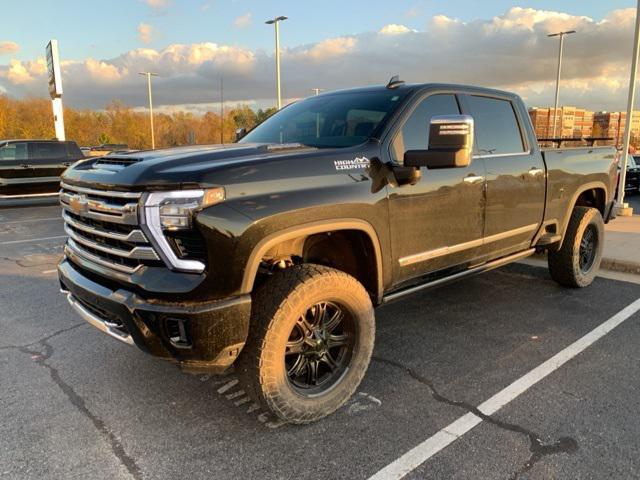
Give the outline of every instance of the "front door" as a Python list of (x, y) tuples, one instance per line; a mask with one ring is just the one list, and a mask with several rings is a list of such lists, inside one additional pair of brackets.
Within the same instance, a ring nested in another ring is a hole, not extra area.
[(483, 255), (488, 259), (500, 257), (529, 248), (532, 240), (543, 220), (546, 188), (545, 167), (541, 154), (535, 146), (529, 144), (523, 118), (526, 112), (518, 112), (517, 104), (508, 97), (473, 95), (463, 95), (461, 99), (463, 110), (474, 118), (474, 123), (477, 149), (485, 164), (486, 172), (486, 204)]
[(23, 142), (14, 142), (0, 146), (0, 195), (18, 195), (22, 192), (21, 184), (33, 175), (33, 170), (29, 164), (27, 143)]
[[(395, 283), (398, 285), (439, 270), (465, 264), (473, 260), (482, 246), (484, 198), (484, 165), (482, 159), (474, 159), (468, 167), (433, 170), (421, 169), (422, 178), (414, 185), (389, 188), (390, 221)], [(433, 116), (459, 114), (460, 110), (456, 95), (448, 92), (427, 95), (415, 103), (392, 138), (390, 146), (391, 161), (402, 164), (405, 150), (427, 149), (430, 121)]]

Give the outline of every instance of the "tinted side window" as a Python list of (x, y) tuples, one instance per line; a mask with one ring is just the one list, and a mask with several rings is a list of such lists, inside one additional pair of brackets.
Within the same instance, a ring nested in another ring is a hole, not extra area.
[(404, 124), (402, 128), (393, 141), (392, 150), (393, 159), (399, 162), (403, 162), (404, 153), (409, 150), (423, 150), (428, 148), (429, 134), (429, 126), (432, 117), (440, 115), (454, 115), (460, 113), (457, 102), (453, 94), (436, 94), (428, 97), (421, 102), (411, 114)]
[(84, 157), (83, 153), (82, 152), (75, 142), (66, 142), (67, 159), (74, 160), (80, 159)]
[(469, 109), (469, 113), (474, 119), (474, 126), (476, 134), (477, 148), (480, 155), (519, 153), (524, 151), (523, 141), (513, 106), (510, 101), (486, 97), (469, 95), (465, 97), (466, 102)]
[(0, 148), (0, 161), (7, 160), (5, 161), (16, 160), (27, 160), (27, 147), (26, 143), (12, 143)]
[(67, 160), (67, 154), (65, 145), (62, 143), (46, 143), (37, 143), (33, 144), (32, 151), (32, 158), (35, 160)]

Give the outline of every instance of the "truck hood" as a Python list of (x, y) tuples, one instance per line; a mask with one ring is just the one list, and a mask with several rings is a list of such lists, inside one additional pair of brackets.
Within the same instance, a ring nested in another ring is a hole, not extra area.
[[(225, 144), (223, 145), (179, 147), (166, 149), (132, 152), (124, 154), (111, 154), (106, 156), (81, 160), (65, 171), (61, 180), (81, 185), (99, 185), (103, 188), (143, 190), (150, 188), (168, 188), (217, 185), (217, 173), (221, 170), (237, 169), (246, 170), (259, 163), (318, 155), (318, 149), (297, 144)], [(323, 154), (330, 154), (342, 149), (322, 149)]]

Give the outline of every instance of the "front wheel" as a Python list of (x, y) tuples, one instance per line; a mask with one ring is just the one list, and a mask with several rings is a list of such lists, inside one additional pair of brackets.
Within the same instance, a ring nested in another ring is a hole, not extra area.
[(561, 248), (557, 251), (548, 253), (548, 264), (551, 277), (561, 285), (576, 288), (586, 287), (592, 283), (600, 265), (604, 243), (604, 223), (600, 213), (596, 208), (580, 207), (575, 207), (572, 213)]
[(239, 372), (260, 403), (282, 419), (291, 423), (310, 423), (330, 414), (350, 398), (360, 383), (367, 369), (374, 345), (375, 329), (373, 307), (368, 293), (356, 279), (343, 272), (323, 266), (307, 264), (296, 266), (277, 273), (260, 287), (254, 296), (250, 332), (248, 340), (239, 362)]

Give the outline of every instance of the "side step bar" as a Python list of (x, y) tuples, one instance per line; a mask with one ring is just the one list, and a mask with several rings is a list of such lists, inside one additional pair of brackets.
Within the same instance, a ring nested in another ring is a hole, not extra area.
[(58, 191), (51, 193), (22, 194), (13, 194), (15, 195), (0, 194), (0, 200), (4, 199), (11, 200), (19, 200), (37, 198), (55, 198), (59, 196), (59, 192)]
[(433, 281), (410, 287), (385, 295), (382, 300), (383, 304), (388, 303), (404, 296), (423, 290), (447, 284), (460, 279), (482, 273), (505, 265), (527, 257), (535, 253), (535, 247), (534, 248), (498, 259), (450, 276), (441, 278)]

